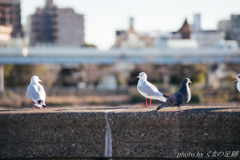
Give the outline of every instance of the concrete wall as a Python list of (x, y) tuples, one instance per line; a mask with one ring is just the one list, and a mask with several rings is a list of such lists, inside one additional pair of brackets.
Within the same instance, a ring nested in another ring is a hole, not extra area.
[(136, 158), (216, 158), (214, 152), (218, 158), (225, 158), (228, 156), (235, 158), (239, 158), (240, 142), (240, 112), (229, 112), (210, 110), (195, 109), (186, 111), (182, 115), (177, 112), (157, 112), (153, 111), (141, 112), (81, 112), (41, 113), (10, 113), (0, 114), (0, 158), (38, 158), (79, 157), (83, 158), (90, 157), (111, 157)]

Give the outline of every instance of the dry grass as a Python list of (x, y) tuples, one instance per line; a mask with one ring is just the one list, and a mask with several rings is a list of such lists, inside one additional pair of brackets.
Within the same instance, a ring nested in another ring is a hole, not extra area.
[(122, 103), (130, 101), (130, 97), (127, 95), (110, 95), (104, 96), (90, 95), (86, 95), (88, 96), (83, 96), (79, 97), (75, 96), (51, 96), (47, 97), (46, 102), (47, 104), (52, 105), (72, 105), (89, 104), (111, 104)]
[[(92, 90), (94, 91), (88, 90), (79, 92), (79, 90), (73, 90), (68, 88), (62, 89), (61, 88), (54, 91), (47, 91), (47, 97), (46, 102), (47, 106), (64, 106), (69, 105), (67, 106), (80, 105), (97, 105), (106, 104), (117, 105), (130, 103), (134, 103), (145, 102), (145, 98), (139, 94), (135, 86), (133, 87), (128, 87), (128, 90), (123, 92), (116, 91), (96, 90)], [(214, 104), (221, 103), (219, 104), (239, 102), (240, 98), (240, 93), (231, 89), (221, 89), (217, 90), (209, 89), (205, 90), (192, 87), (192, 98), (190, 102), (192, 104)], [(27, 98), (25, 94), (26, 90), (25, 88), (21, 89), (17, 89), (9, 90), (11, 89), (6, 90), (0, 94), (0, 106), (7, 107), (20, 107), (31, 106), (31, 100)], [(176, 87), (170, 87), (166, 89), (160, 89), (164, 94), (169, 95), (173, 94), (176, 90)], [(157, 101), (155, 102), (152, 103), (158, 103)]]
[[(53, 106), (57, 105), (58, 106), (69, 105), (73, 105), (92, 104), (121, 104), (129, 102), (131, 98), (129, 95), (109, 95), (105, 96), (89, 95), (79, 97), (72, 95), (68, 96), (49, 96), (46, 98), (46, 102), (47, 106)], [(0, 99), (0, 106), (18, 107), (25, 106), (31, 106), (31, 100), (29, 99), (25, 96), (20, 96), (16, 94), (9, 96), (1, 96)]]

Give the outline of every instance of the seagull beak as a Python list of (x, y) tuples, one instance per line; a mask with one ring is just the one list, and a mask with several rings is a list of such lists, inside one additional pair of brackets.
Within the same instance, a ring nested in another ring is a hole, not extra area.
[(235, 78), (233, 78), (232, 81), (237, 81), (237, 79)]
[(43, 81), (39, 79), (39, 82), (41, 82)]
[(139, 76), (134, 77), (137, 78), (139, 78)]

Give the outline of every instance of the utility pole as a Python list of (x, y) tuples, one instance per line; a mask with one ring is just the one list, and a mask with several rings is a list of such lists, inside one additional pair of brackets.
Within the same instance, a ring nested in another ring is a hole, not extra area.
[(3, 92), (4, 90), (4, 66), (2, 65), (0, 65), (0, 92)]
[(10, 25), (10, 8), (6, 8), (5, 13), (6, 18), (5, 16), (6, 20), (5, 22), (7, 27), (8, 26)]

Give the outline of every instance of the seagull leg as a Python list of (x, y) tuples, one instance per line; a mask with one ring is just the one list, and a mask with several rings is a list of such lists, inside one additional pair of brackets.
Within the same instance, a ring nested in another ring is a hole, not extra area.
[(151, 100), (153, 99), (150, 99), (150, 108), (151, 106)]
[(147, 102), (147, 97), (146, 100), (146, 107), (148, 107)]
[(33, 108), (31, 109), (34, 109), (34, 102), (32, 100), (32, 104)]

